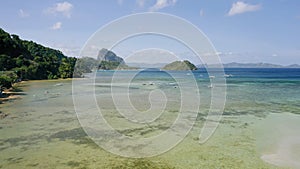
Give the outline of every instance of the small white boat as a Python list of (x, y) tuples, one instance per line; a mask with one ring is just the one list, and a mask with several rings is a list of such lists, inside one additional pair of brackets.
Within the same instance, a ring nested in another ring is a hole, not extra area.
[(60, 83), (58, 83), (53, 86), (62, 86), (64, 84)]
[(211, 84), (206, 87), (210, 88), (213, 88), (213, 85)]
[(214, 76), (209, 76), (210, 79), (214, 79), (216, 77)]
[(225, 78), (234, 76), (230, 74), (225, 74), (224, 76)]

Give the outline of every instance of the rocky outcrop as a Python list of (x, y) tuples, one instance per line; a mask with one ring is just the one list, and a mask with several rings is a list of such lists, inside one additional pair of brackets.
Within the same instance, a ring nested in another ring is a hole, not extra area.
[(124, 61), (121, 57), (119, 57), (113, 52), (107, 49), (103, 48), (99, 51), (97, 58), (98, 61), (103, 61), (114, 62), (118, 62), (122, 64), (126, 63)]
[(190, 62), (186, 60), (182, 61), (176, 61), (166, 65), (161, 69), (168, 70), (197, 70), (196, 66)]

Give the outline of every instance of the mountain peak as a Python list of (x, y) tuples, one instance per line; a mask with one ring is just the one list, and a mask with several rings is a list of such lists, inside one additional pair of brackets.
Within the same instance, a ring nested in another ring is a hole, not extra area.
[(118, 56), (113, 52), (105, 48), (102, 48), (98, 53), (97, 60), (100, 61), (110, 61), (115, 62), (124, 63), (124, 60), (120, 57)]

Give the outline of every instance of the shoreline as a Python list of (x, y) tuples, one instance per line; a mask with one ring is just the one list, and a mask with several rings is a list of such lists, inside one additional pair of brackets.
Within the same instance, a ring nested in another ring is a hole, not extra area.
[[(21, 95), (26, 95), (25, 91), (24, 93), (21, 86), (22, 83), (23, 85), (24, 81), (20, 81), (22, 82), (15, 83), (10, 89), (5, 89), (2, 93), (0, 97), (0, 105), (4, 105), (8, 103), (6, 102), (12, 102), (16, 100), (21, 99)], [(5, 112), (4, 112), (0, 110), (0, 119), (3, 119), (10, 115), (9, 113)]]
[(20, 97), (20, 95), (25, 95), (26, 93), (21, 89), (20, 84), (24, 83), (24, 81), (20, 81), (22, 82), (15, 83), (11, 88), (3, 90), (1, 95), (0, 96), (0, 104), (4, 104), (2, 103), (13, 100), (21, 98)]
[(3, 101), (2, 103), (6, 101), (13, 100), (20, 98), (22, 97), (16, 97), (22, 95), (27, 95), (25, 94), (27, 93), (22, 90), (22, 86), (19, 85), (22, 84), (29, 82), (41, 82), (50, 81), (48, 82), (63, 81), (75, 80), (84, 79), (82, 78), (67, 78), (65, 79), (51, 79), (33, 80), (26, 80), (15, 83), (12, 88), (3, 90), (2, 93), (2, 95), (0, 95), (0, 105), (2, 100)]
[(17, 100), (15, 99), (20, 99), (21, 98), (18, 93), (17, 95), (15, 91), (14, 94), (9, 94), (8, 96), (7, 93), (3, 92), (4, 96), (5, 95), (7, 96), (1, 97), (0, 98), (0, 103), (3, 104), (8, 101)]
[[(6, 106), (4, 105), (10, 102), (13, 102), (17, 100), (22, 99), (22, 96), (27, 94), (26, 91), (23, 91), (24, 86), (22, 85), (31, 82), (45, 82), (65, 81), (69, 81), (75, 79), (82, 79), (80, 78), (67, 78), (65, 79), (51, 79), (33, 80), (26, 80), (15, 83), (10, 89), (4, 89), (6, 90), (2, 91), (2, 95), (0, 95), (0, 105), (2, 106)], [(4, 112), (0, 110), (0, 119), (3, 119), (10, 115), (10, 113)]]

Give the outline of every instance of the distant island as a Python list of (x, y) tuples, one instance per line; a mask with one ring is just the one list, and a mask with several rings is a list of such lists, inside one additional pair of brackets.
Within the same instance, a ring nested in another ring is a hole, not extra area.
[(136, 67), (132, 67), (128, 66), (122, 58), (118, 56), (113, 52), (107, 49), (103, 48), (99, 51), (97, 58), (98, 63), (99, 63), (97, 68), (99, 69), (106, 70), (116, 70), (116, 69), (120, 70), (137, 69)]
[(120, 57), (118, 56), (113, 52), (105, 48), (101, 48), (103, 49), (99, 50), (97, 58), (98, 61), (102, 61), (117, 62), (121, 64), (125, 64), (124, 60)]
[[(276, 64), (264, 63), (242, 63), (233, 62), (229, 63), (223, 64), (223, 67), (226, 68), (300, 68), (300, 65), (296, 64), (294, 64), (286, 66)], [(206, 66), (202, 65), (197, 65), (198, 68), (203, 68)], [(217, 65), (210, 65), (210, 67), (217, 67)]]
[(105, 48), (100, 49), (97, 56), (97, 59), (95, 59), (91, 57), (83, 57), (78, 60), (75, 70), (79, 70), (83, 73), (89, 73), (93, 71), (91, 70), (125, 70), (138, 69), (135, 67), (133, 67), (126, 65), (125, 61), (120, 57), (115, 54), (114, 52), (109, 50)]
[[(34, 42), (20, 39), (18, 35), (10, 34), (0, 28), (0, 93), (4, 87), (4, 89), (11, 88), (13, 83), (24, 80), (34, 80), (53, 79), (64, 78), (83, 77), (83, 73), (88, 73), (98, 69), (105, 70), (112, 70), (119, 69), (117, 70), (139, 69), (132, 64), (128, 66), (123, 59), (110, 50), (104, 48), (98, 51), (97, 59), (90, 57), (77, 58), (65, 56), (61, 51), (44, 46)], [(198, 68), (204, 68), (206, 65), (197, 65), (197, 66), (186, 60), (184, 61), (176, 61), (165, 65), (160, 63), (150, 65), (144, 64), (145, 67), (151, 66), (155, 66), (165, 70), (195, 70)], [(285, 66), (266, 63), (239, 63), (233, 62), (231, 63), (223, 64), (224, 68), (300, 68), (300, 65), (296, 64)], [(213, 67), (217, 65), (209, 65)]]
[(197, 70), (197, 67), (189, 61), (187, 60), (183, 60), (185, 61), (175, 61), (169, 64), (166, 65), (161, 69), (166, 70)]
[(138, 67), (142, 69), (153, 68), (160, 69), (169, 63), (151, 63), (135, 62), (131, 62), (126, 64), (133, 67)]
[[(286, 66), (276, 64), (264, 63), (244, 63), (230, 62), (232, 63), (227, 63), (223, 64), (223, 67), (226, 68), (300, 68), (300, 65), (298, 64), (293, 64)], [(128, 63), (128, 65), (137, 67), (146, 68), (162, 68), (169, 63), (133, 63)], [(204, 67), (208, 65), (206, 65), (200, 64), (202, 65), (196, 65), (197, 68), (206, 68)], [(210, 65), (210, 67), (217, 67), (217, 65)]]

